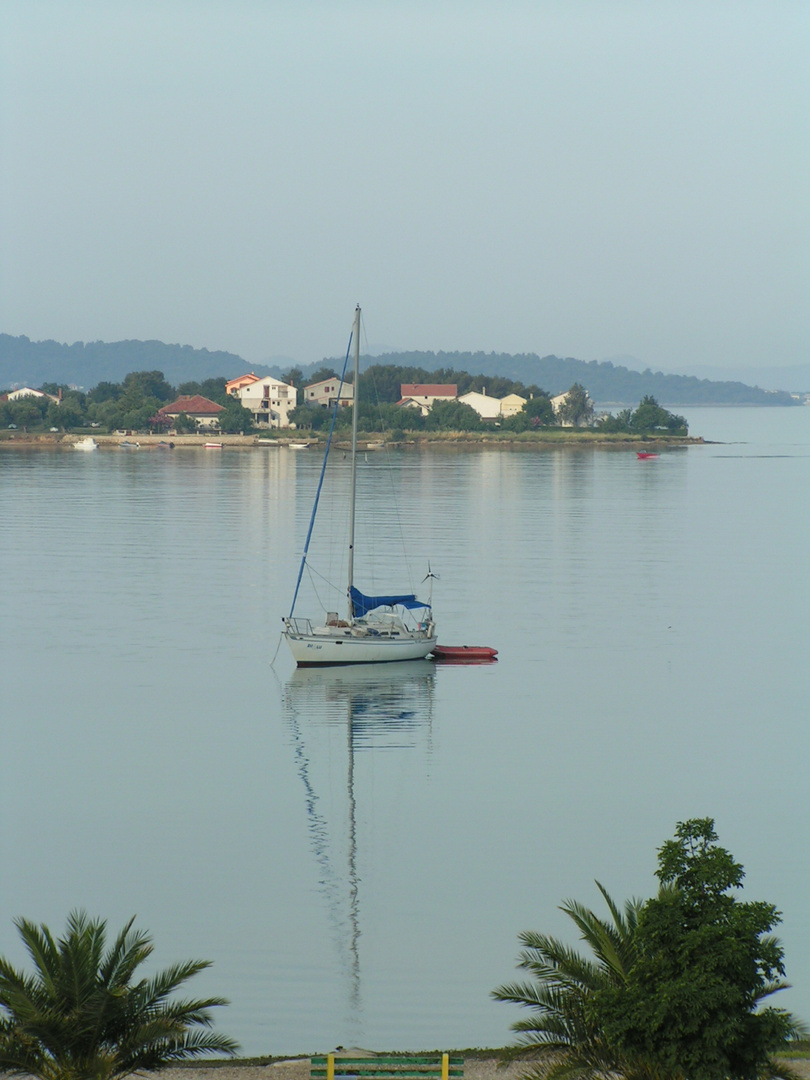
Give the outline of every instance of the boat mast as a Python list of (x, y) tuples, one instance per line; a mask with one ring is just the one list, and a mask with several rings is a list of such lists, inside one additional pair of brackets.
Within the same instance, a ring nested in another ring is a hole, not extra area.
[(351, 591), (353, 584), (356, 484), (357, 458), (358, 409), (360, 329), (360, 321), (361, 309), (357, 304), (353, 328), (354, 359), (351, 458), (350, 515), (348, 560), (348, 612), (349, 622), (353, 621), (353, 606), (351, 596)]

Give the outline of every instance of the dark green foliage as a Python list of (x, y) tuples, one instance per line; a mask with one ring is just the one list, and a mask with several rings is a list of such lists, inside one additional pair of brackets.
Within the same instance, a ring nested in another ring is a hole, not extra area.
[(134, 400), (154, 398), (164, 403), (170, 402), (175, 396), (175, 390), (166, 380), (162, 371), (134, 371), (126, 375), (123, 382), (124, 397)]
[(197, 430), (197, 421), (184, 412), (176, 417), (174, 424), (174, 430), (179, 434), (194, 434)]
[(547, 397), (545, 391), (534, 385), (526, 386), (521, 382), (494, 375), (472, 375), (465, 371), (442, 368), (432, 370), (416, 367), (402, 367), (389, 364), (373, 364), (360, 374), (360, 399), (389, 403), (395, 403), (401, 400), (401, 384), (433, 384), (456, 385), (459, 397), (471, 391), (485, 392), (490, 396), (499, 398), (514, 393), (526, 398), (532, 396)]
[(14, 401), (6, 402), (3, 406), (3, 421), (6, 426), (13, 423), (19, 428), (24, 430), (33, 427), (42, 427), (50, 402), (49, 398), (41, 398), (33, 396), (24, 396)]
[(112, 400), (116, 400), (123, 394), (124, 390), (123, 385), (106, 381), (102, 381), (87, 393), (86, 399), (89, 404), (100, 404)]
[(433, 431), (437, 430), (471, 432), (480, 430), (484, 425), (480, 416), (472, 407), (459, 401), (435, 401), (427, 415), (424, 419), (425, 429)]
[(678, 825), (675, 837), (659, 850), (659, 893), (651, 900), (627, 902), (623, 914), (600, 885), (613, 919), (608, 923), (572, 900), (561, 907), (575, 923), (594, 956), (584, 957), (559, 940), (531, 932), (522, 933), (519, 966), (532, 975), (532, 982), (499, 987), (494, 997), (529, 1009), (530, 1015), (512, 1025), (519, 1036), (518, 1052), (530, 1052), (536, 1066), (526, 1075), (551, 1080), (757, 1080), (795, 1076), (785, 1064), (776, 1062), (772, 1056), (805, 1030), (789, 1013), (763, 1005), (764, 1000), (784, 986), (783, 948), (770, 932), (780, 919), (773, 905), (760, 902), (744, 903), (730, 893), (741, 886), (744, 869), (717, 843), (712, 819), (694, 819)]
[(622, 410), (614, 416), (609, 416), (599, 422), (600, 431), (614, 433), (643, 434), (668, 434), (685, 437), (688, 433), (688, 424), (684, 417), (672, 413), (660, 406), (655, 398), (648, 395), (643, 398), (635, 411), (628, 409)]
[(294, 367), (281, 375), (281, 381), (299, 389), (306, 383), (314, 380), (305, 380), (301, 368)]
[(223, 433), (234, 434), (247, 434), (253, 430), (253, 417), (250, 411), (243, 407), (239, 399), (232, 397), (226, 397), (224, 401), (225, 409), (217, 415), (217, 419), (220, 429)]
[(176, 964), (148, 979), (136, 977), (136, 971), (154, 951), (148, 934), (132, 930), (134, 920), (130, 920), (107, 949), (105, 920), (91, 920), (83, 911), (69, 915), (65, 935), (55, 940), (48, 927), (20, 919), (14, 921), (34, 967), (33, 975), (17, 969), (0, 957), (0, 1072), (18, 1076), (29, 1075), (48, 1080), (110, 1080), (143, 1070), (159, 1069), (172, 1063), (210, 1053), (233, 1055), (238, 1048), (230, 1038), (212, 1033), (211, 1009), (228, 1003), (221, 998), (171, 1000), (171, 995), (185, 982), (210, 964), (202, 960)]
[(200, 382), (190, 381), (178, 385), (176, 396), (191, 396), (200, 395), (226, 407), (232, 397), (226, 393), (225, 386), (227, 380), (225, 376), (211, 377)]
[(85, 418), (85, 411), (84, 396), (70, 392), (64, 395), (60, 403), (51, 402), (48, 406), (45, 419), (48, 425), (57, 427), (67, 432), (74, 428), (84, 426)]
[(718, 844), (712, 819), (693, 819), (677, 826), (676, 837), (660, 848), (658, 875), (662, 888), (657, 896), (644, 903), (634, 937), (638, 955), (622, 988), (606, 988), (595, 997), (595, 1013), (611, 1042), (623, 1052), (646, 1056), (665, 1069), (680, 1069), (687, 1080), (753, 1080), (761, 1076), (777, 1075), (772, 1056), (798, 1028), (790, 1014), (772, 1007), (760, 1007), (763, 999), (785, 986), (782, 945), (770, 933), (781, 917), (772, 903), (742, 901), (731, 894), (743, 883), (743, 868)]
[[(305, 379), (299, 369), (294, 369), (302, 379), (301, 385), (309, 385), (321, 382), (330, 379), (340, 379), (333, 367), (329, 366), (322, 366), (309, 375)], [(288, 381), (284, 378), (283, 381)]]
[(532, 982), (507, 984), (495, 990), (492, 995), (498, 1000), (518, 1005), (529, 1010), (530, 1015), (511, 1026), (519, 1035), (519, 1052), (530, 1056), (536, 1064), (526, 1075), (551, 1080), (622, 1077), (626, 1080), (668, 1080), (681, 1076), (656, 1071), (650, 1064), (634, 1055), (620, 1053), (611, 1045), (593, 1012), (593, 1000), (598, 993), (610, 987), (622, 988), (637, 957), (634, 936), (642, 901), (626, 901), (623, 912), (601, 885), (596, 883), (609, 908), (610, 920), (604, 920), (576, 901), (568, 900), (560, 908), (572, 920), (592, 955), (583, 956), (560, 940), (532, 932), (520, 933), (519, 939), (523, 947), (518, 966), (531, 975)]

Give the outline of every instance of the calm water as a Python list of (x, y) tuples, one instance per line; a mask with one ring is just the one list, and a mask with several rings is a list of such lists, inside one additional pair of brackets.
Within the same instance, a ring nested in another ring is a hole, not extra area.
[[(810, 472), (810, 410), (687, 410), (693, 431), (722, 443), (674, 451), (646, 463), (626, 451), (436, 452), (367, 456), (359, 482), (366, 504), (358, 546), (377, 551), (376, 571), (360, 564), (361, 588), (418, 587), (429, 563), (440, 576), (433, 595), (443, 642), (491, 644), (500, 650), (499, 664), (294, 673), (283, 647), (270, 667), (290, 600), (320, 461), (314, 454), (278, 450), (0, 454), (2, 581), (2, 756), (0, 760), (0, 951), (22, 962), (10, 920), (19, 913), (61, 929), (68, 910), (80, 905), (118, 925), (132, 914), (155, 935), (157, 965), (192, 956), (215, 961), (196, 988), (232, 999), (218, 1022), (249, 1054), (303, 1052), (354, 1044), (380, 1049), (503, 1045), (516, 1012), (488, 997), (493, 986), (513, 978), (518, 932), (528, 928), (569, 935), (557, 903), (572, 896), (598, 908), (597, 878), (617, 898), (654, 892), (655, 850), (687, 816), (715, 816), (721, 840), (747, 868), (746, 895), (778, 903), (792, 989), (782, 1002), (810, 1020), (810, 877), (806, 848), (810, 811), (808, 783)], [(319, 521), (338, 533), (348, 472), (339, 454)], [(301, 615), (334, 605), (325, 580), (307, 583)], [(343, 573), (320, 537), (313, 550), (327, 579)], [(413, 574), (388, 577), (404, 540)]]

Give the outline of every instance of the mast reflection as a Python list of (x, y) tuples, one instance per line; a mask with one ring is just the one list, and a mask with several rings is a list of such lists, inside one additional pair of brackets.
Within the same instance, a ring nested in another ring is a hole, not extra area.
[[(361, 753), (413, 750), (424, 744), (429, 757), (431, 745), (435, 665), (428, 660), (328, 668), (297, 668), (284, 687), (283, 718), (291, 738), (297, 770), (303, 786), (310, 843), (319, 873), (319, 886), (326, 902), (327, 914), (348, 992), (350, 1038), (356, 1042), (361, 1033), (362, 1009), (360, 940), (362, 935), (355, 774), (356, 756)], [(345, 808), (333, 809), (329, 800), (333, 790), (345, 786)]]

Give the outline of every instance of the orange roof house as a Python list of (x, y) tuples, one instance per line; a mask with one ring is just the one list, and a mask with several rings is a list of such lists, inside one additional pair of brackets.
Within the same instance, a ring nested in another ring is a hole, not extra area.
[(225, 387), (226, 392), (234, 396), (238, 396), (240, 390), (244, 387), (256, 382), (260, 381), (259, 376), (252, 372), (226, 382)]

